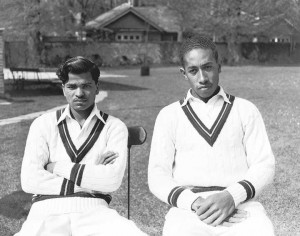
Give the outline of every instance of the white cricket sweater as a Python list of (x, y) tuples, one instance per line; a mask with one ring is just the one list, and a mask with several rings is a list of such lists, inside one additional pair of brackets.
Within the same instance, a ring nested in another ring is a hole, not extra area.
[[(90, 115), (85, 122), (82, 128), (79, 126), (78, 122), (71, 117), (68, 105), (57, 121), (57, 112), (44, 114), (33, 121), (29, 131), (24, 154), (21, 172), (21, 184), (24, 191), (30, 193), (40, 195), (54, 195), (67, 196), (74, 193), (82, 192), (91, 193), (95, 195), (99, 193), (108, 193), (117, 190), (121, 184), (126, 165), (128, 132), (127, 128), (123, 122), (112, 116), (108, 116), (98, 110), (96, 104)], [(103, 165), (95, 165), (95, 160), (106, 151), (113, 151), (118, 153), (119, 155), (113, 164)], [(52, 173), (48, 172), (44, 167), (48, 162), (57, 162)], [(66, 137), (64, 140), (69, 148), (69, 153), (62, 140), (59, 128), (59, 123)], [(81, 201), (77, 205), (85, 205), (85, 202), (92, 201), (85, 197), (78, 197), (76, 201)], [(58, 204), (64, 205), (62, 198), (58, 198), (54, 201)], [(75, 160), (71, 160), (70, 153), (74, 155)], [(95, 134), (100, 131), (99, 137)]]
[[(237, 98), (232, 102), (228, 99), (222, 87), (218, 94), (205, 103), (191, 95), (190, 90), (181, 106), (179, 102), (172, 103), (161, 110), (157, 117), (154, 129), (151, 147), (148, 171), (148, 179), (150, 191), (161, 200), (173, 206), (190, 210), (193, 203), (199, 195), (191, 190), (194, 185), (203, 187), (216, 186), (224, 187), (233, 197), (236, 206), (242, 202), (251, 199), (259, 194), (265, 186), (271, 182), (274, 176), (275, 162), (261, 115), (255, 105), (245, 99)], [(203, 133), (208, 133), (205, 140), (205, 134), (201, 136), (189, 120), (182, 109), (188, 102), (190, 105), (204, 127), (198, 129)], [(232, 105), (227, 120), (224, 114), (227, 106)], [(218, 125), (226, 120), (219, 133), (217, 136)], [(215, 142), (208, 143), (210, 136), (216, 138)]]

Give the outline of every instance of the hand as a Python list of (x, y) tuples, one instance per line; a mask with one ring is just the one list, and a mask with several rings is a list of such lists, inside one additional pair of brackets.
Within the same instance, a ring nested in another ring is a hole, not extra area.
[(224, 220), (234, 212), (235, 208), (235, 204), (231, 194), (227, 191), (226, 190), (219, 193), (213, 194), (207, 197), (200, 205), (196, 212), (200, 220), (209, 225), (214, 226), (220, 225)]
[(245, 220), (249, 215), (249, 213), (247, 211), (239, 209), (235, 209), (233, 213), (226, 218), (220, 225), (227, 227), (229, 227), (237, 223), (239, 223)]
[(112, 164), (114, 163), (116, 158), (119, 156), (118, 153), (112, 152), (113, 151), (109, 151), (105, 153), (104, 153), (99, 157), (95, 160), (95, 165), (103, 164), (102, 165)]
[(192, 204), (191, 208), (194, 212), (198, 212), (197, 211), (205, 200), (205, 199), (199, 196)]
[(45, 169), (51, 173), (53, 173), (53, 172), (56, 162), (52, 162), (48, 163), (45, 167)]

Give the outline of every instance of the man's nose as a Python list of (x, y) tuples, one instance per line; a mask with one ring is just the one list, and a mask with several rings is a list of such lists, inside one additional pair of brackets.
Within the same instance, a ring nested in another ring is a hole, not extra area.
[(84, 94), (83, 90), (81, 88), (77, 88), (76, 91), (75, 95), (78, 97), (82, 97)]
[(207, 77), (204, 71), (200, 69), (198, 73), (198, 82), (201, 83), (206, 83), (207, 81)]

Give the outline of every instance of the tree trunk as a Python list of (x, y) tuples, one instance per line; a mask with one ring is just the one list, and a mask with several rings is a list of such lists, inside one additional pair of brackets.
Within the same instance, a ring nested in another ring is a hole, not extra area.
[(231, 65), (235, 65), (240, 63), (241, 61), (241, 46), (240, 44), (235, 42), (231, 40), (228, 40), (227, 45), (228, 50), (230, 55), (228, 62)]
[(40, 35), (38, 31), (32, 31), (28, 33), (27, 39), (28, 51), (26, 61), (27, 66), (30, 67), (39, 67), (40, 65), (41, 58), (40, 57), (41, 51), (41, 47), (40, 38), (39, 40)]

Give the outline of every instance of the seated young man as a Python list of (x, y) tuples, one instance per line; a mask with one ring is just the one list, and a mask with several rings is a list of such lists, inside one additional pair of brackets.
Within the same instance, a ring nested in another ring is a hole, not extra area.
[(166, 217), (163, 232), (164, 236), (224, 235), (229, 236), (270, 236), (274, 235), (272, 223), (267, 216), (263, 206), (255, 199), (273, 179), (275, 162), (262, 117), (255, 105), (248, 101), (226, 93), (219, 83), (219, 75), (221, 71), (216, 45), (208, 38), (194, 34), (184, 40), (181, 47), (180, 55), (182, 67), (180, 71), (191, 87), (184, 98), (163, 108), (158, 115), (156, 120), (151, 147), (148, 174), (149, 187), (152, 193), (161, 200), (172, 206)]
[(120, 187), (126, 166), (128, 131), (124, 123), (118, 119), (99, 110), (95, 102), (95, 98), (98, 93), (101, 84), (98, 80), (100, 76), (100, 70), (94, 63), (84, 57), (76, 57), (68, 60), (58, 69), (57, 74), (62, 83), (63, 92), (68, 104), (64, 109), (44, 114), (33, 121), (29, 131), (21, 171), (21, 182), (23, 191), (34, 194), (33, 203), (28, 216), (17, 236), (61, 236), (132, 235), (141, 236), (145, 234), (137, 228), (134, 223), (121, 216), (114, 210), (108, 207), (111, 200), (110, 193), (115, 191)]

